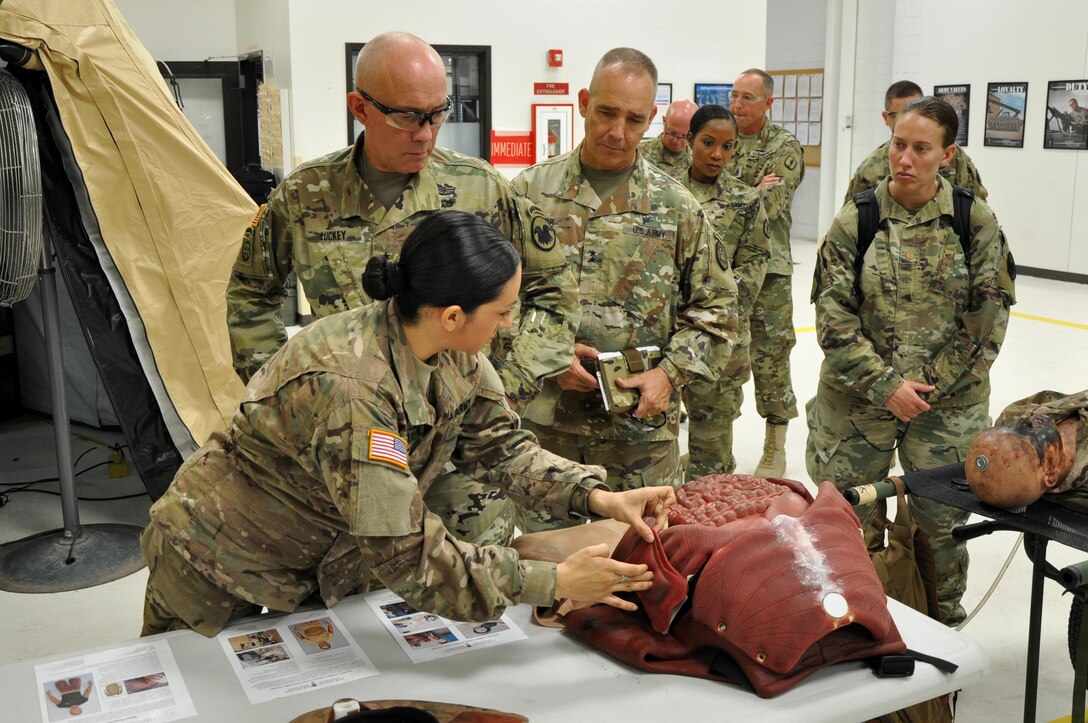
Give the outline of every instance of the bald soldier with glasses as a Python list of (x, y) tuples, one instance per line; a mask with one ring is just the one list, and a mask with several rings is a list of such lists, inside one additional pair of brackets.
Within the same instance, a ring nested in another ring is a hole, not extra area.
[[(317, 319), (370, 302), (359, 279), (370, 257), (384, 253), (396, 257), (411, 229), (435, 211), (448, 208), (474, 213), (498, 228), (513, 243), (522, 260), (523, 273), (516, 333), (501, 337), (492, 345), (491, 356), (513, 407), (522, 408), (535, 398), (543, 379), (566, 370), (573, 355), (573, 331), (581, 320), (575, 282), (547, 219), (528, 200), (514, 195), (506, 179), (484, 161), (435, 146), (438, 134), (450, 111), (445, 66), (439, 54), (423, 40), (409, 33), (393, 32), (376, 36), (360, 51), (355, 74), (355, 90), (347, 94), (348, 108), (365, 129), (352, 146), (300, 165), (274, 190), (245, 233), (227, 290), (228, 322), (236, 371), (247, 382), (287, 339), (280, 312), (288, 276), (294, 270)], [(513, 504), (499, 492), (451, 471), (433, 482), (425, 502), (459, 538), (478, 545), (507, 543), (513, 534)]]

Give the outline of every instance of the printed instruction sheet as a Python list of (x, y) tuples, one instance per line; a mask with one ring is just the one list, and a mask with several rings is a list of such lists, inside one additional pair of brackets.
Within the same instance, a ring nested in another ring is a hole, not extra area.
[(197, 714), (167, 641), (159, 640), (96, 653), (90, 653), (67, 659), (34, 666), (43, 723), (66, 721), (78, 716), (80, 721), (121, 721), (137, 723), (180, 720)]
[(418, 663), (468, 652), (478, 649), (526, 639), (525, 633), (505, 615), (496, 620), (479, 623), (452, 621), (437, 615), (419, 611), (394, 593), (387, 590), (378, 590), (364, 596), (367, 602), (413, 663)]
[(329, 610), (316, 610), (275, 617), (266, 616), (225, 629), (217, 637), (251, 703), (255, 704), (377, 675), (378, 671), (335, 614)]

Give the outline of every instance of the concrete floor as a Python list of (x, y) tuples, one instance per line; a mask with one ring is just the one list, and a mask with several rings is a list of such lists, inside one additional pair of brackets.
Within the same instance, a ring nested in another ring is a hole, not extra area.
[[(1021, 277), (1017, 281), (1018, 300), (1003, 350), (993, 370), (992, 416), (1009, 403), (1044, 388), (1070, 392), (1088, 387), (1088, 286)], [(0, 627), (0, 664), (129, 640), (138, 634), (146, 569), (126, 578), (76, 592), (36, 595), (0, 592), (0, 606), (6, 623)], [(991, 599), (963, 632), (983, 646), (993, 660), (988, 678), (960, 694), (957, 720), (966, 723), (1021, 720), (1031, 565), (1022, 550), (1017, 551)], [(1070, 597), (1061, 595), (1058, 584), (1046, 582), (1037, 721), (1053, 721), (1069, 715), (1073, 675), (1066, 644)], [(26, 417), (0, 425), (0, 483), (20, 482), (56, 475), (50, 423)], [(798, 343), (791, 358), (796, 392), (802, 404), (813, 395), (822, 355), (815, 340), (813, 309), (808, 303), (812, 261), (796, 266), (794, 293)], [(59, 498), (38, 494), (11, 494), (9, 503), (0, 509), (0, 543), (62, 526)], [(1012, 550), (1017, 536), (1004, 531), (969, 542), (971, 575), (964, 603), (969, 612), (978, 604)], [(738, 471), (752, 472), (761, 453), (763, 426), (754, 409), (749, 387), (744, 409), (735, 429)], [(117, 502), (86, 502), (79, 504), (82, 523), (109, 522), (145, 525), (149, 500), (145, 497)], [(104, 467), (77, 478), (80, 496), (113, 496), (143, 489), (135, 477), (109, 481)], [(807, 481), (804, 463), (805, 424), (800, 418), (789, 427), (787, 476)], [(1088, 558), (1088, 553), (1051, 544), (1050, 559), (1058, 567)], [(814, 245), (797, 241), (794, 255), (799, 259), (813, 259)], [(79, 468), (108, 458), (105, 449), (89, 452)], [(121, 435), (75, 428), (111, 444)], [(75, 456), (96, 444), (74, 438)]]

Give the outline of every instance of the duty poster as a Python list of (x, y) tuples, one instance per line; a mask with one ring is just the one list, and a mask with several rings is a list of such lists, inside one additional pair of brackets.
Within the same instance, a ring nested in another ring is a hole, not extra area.
[(968, 134), (970, 99), (970, 84), (962, 85), (944, 85), (934, 86), (934, 96), (948, 102), (956, 112), (959, 122), (959, 126), (956, 138), (956, 145), (963, 147), (968, 146)]
[(1084, 150), (1088, 148), (1088, 80), (1074, 80), (1072, 81), (1049, 81), (1045, 114), (1044, 148)]
[(984, 145), (1000, 147), (1022, 148), (1024, 144), (1024, 135), (1027, 91), (1028, 85), (1025, 81), (1018, 83), (989, 83), (987, 87), (987, 102), (984, 141)]

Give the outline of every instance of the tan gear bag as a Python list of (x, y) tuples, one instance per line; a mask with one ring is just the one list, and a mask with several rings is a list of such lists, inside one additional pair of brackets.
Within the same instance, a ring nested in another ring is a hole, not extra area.
[[(914, 523), (906, 498), (905, 485), (899, 477), (893, 475), (888, 479), (895, 485), (898, 505), (895, 520), (887, 525), (887, 545), (880, 551), (870, 556), (888, 596), (936, 620), (940, 620), (936, 591), (937, 587), (935, 557), (927, 534)], [(946, 695), (879, 717), (880, 723), (951, 723), (954, 719), (950, 697)]]

